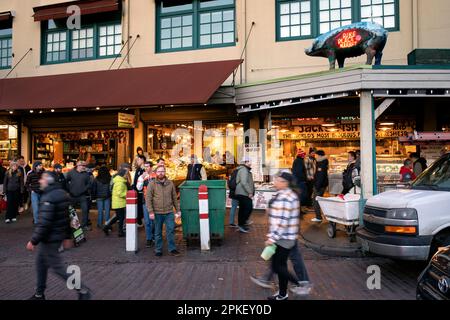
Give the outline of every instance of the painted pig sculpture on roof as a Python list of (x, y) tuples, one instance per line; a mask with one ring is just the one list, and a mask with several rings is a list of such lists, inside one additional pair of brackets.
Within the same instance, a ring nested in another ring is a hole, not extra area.
[(335, 29), (316, 38), (310, 48), (305, 49), (305, 53), (309, 56), (316, 56), (328, 58), (330, 63), (330, 70), (335, 69), (335, 63), (337, 59), (340, 68), (344, 68), (344, 62), (346, 58), (355, 57), (365, 54), (367, 55), (367, 64), (371, 65), (375, 56), (375, 65), (380, 65), (384, 48), (388, 37), (388, 31), (378, 24), (367, 22), (360, 22)]

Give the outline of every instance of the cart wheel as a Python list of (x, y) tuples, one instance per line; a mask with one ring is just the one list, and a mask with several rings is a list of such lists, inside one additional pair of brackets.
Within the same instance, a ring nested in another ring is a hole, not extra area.
[(327, 229), (327, 233), (330, 239), (331, 238), (335, 238), (336, 234), (336, 224), (333, 222), (329, 222), (328, 228)]

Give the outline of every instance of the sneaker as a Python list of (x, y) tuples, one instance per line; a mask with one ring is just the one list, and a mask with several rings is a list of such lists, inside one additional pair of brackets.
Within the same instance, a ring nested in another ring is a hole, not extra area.
[(177, 250), (173, 250), (168, 253), (172, 256), (176, 256), (174, 257), (180, 256), (180, 252), (177, 251)]
[(315, 222), (318, 223), (322, 222), (322, 219), (313, 218), (312, 220), (311, 218), (311, 222)]
[(312, 289), (312, 287), (308, 285), (309, 286), (303, 286), (299, 285), (297, 286), (292, 286), (290, 289), (290, 290), (293, 294), (301, 296), (305, 296), (309, 295)]
[(249, 226), (253, 224), (253, 221), (247, 221), (245, 225), (245, 226)]
[(7, 224), (8, 224), (12, 221), (10, 219), (6, 219), (5, 222)]
[(154, 245), (154, 241), (152, 240), (147, 240), (146, 243), (146, 248), (150, 248)]
[(85, 289), (83, 290), (78, 291), (78, 300), (91, 300), (91, 292), (88, 290)]
[(233, 223), (231, 223), (230, 222), (229, 227), (237, 227), (237, 225)]
[(278, 292), (276, 294), (267, 298), (269, 300), (280, 300), (280, 301), (284, 300), (288, 300), (288, 296), (287, 292), (285, 296), (281, 296)]
[(246, 227), (240, 227), (239, 225), (238, 230), (239, 232), (244, 233), (249, 233), (249, 229)]
[(111, 229), (109, 226), (105, 225), (103, 228), (103, 232), (104, 232), (106, 236), (108, 236)]
[(24, 212), (24, 208), (22, 207), (20, 207), (18, 211), (19, 213), (23, 213)]
[(138, 222), (137, 226), (138, 228), (142, 228), (144, 225), (141, 223), (140, 225)]
[(17, 220), (18, 219), (14, 218), (10, 221), (15, 222), (17, 222)]
[(264, 288), (271, 289), (275, 286), (273, 281), (266, 280), (262, 278), (254, 276), (250, 276), (251, 281), (257, 285)]
[(162, 252), (156, 252), (155, 255), (157, 257), (162, 257), (163, 253), (162, 255)]
[(43, 295), (34, 294), (33, 296), (28, 299), (29, 300), (46, 300), (45, 297), (45, 295), (41, 294)]

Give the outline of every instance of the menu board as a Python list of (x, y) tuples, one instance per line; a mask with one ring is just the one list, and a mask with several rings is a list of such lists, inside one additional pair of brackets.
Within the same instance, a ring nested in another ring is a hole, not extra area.
[(245, 144), (244, 147), (244, 157), (247, 158), (251, 159), (251, 163), (253, 179), (256, 182), (260, 182), (264, 180), (263, 170), (262, 163), (262, 149), (260, 144), (258, 143), (254, 143), (256, 144)]

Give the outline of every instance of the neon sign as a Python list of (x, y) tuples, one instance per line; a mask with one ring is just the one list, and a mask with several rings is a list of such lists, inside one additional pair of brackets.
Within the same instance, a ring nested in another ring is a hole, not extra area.
[(337, 37), (337, 46), (340, 48), (350, 48), (355, 46), (362, 40), (362, 36), (355, 30), (351, 30), (343, 32)]

